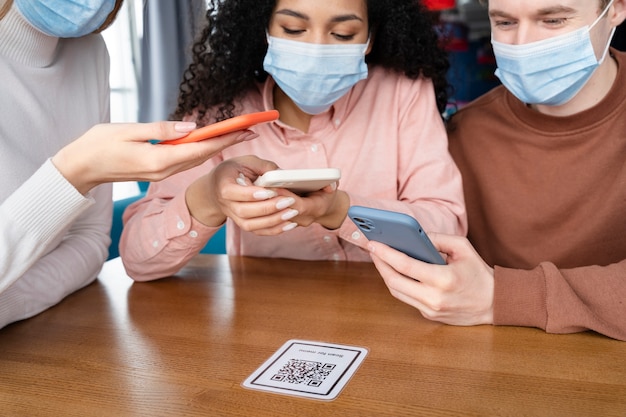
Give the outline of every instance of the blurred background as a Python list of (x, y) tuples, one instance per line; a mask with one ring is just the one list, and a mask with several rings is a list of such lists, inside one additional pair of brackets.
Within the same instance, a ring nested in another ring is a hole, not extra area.
[[(103, 33), (111, 58), (111, 116), (113, 122), (146, 122), (167, 119), (175, 105), (181, 76), (189, 61), (191, 44), (203, 23), (207, 0), (126, 0), (115, 24)], [(494, 75), (495, 60), (491, 49), (489, 23), (486, 8), (476, 0), (421, 0), (431, 12), (442, 42), (449, 54), (451, 66), (448, 77), (453, 89), (447, 112), (449, 114), (500, 83)], [(123, 183), (114, 185), (114, 200), (140, 193), (136, 183)], [(623, 24), (616, 32), (612, 45), (621, 50), (626, 50), (626, 29)]]

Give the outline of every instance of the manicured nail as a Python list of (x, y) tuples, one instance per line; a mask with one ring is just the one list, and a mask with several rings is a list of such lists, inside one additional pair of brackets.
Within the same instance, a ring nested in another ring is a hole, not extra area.
[(274, 191), (270, 190), (261, 190), (263, 191), (258, 191), (254, 192), (253, 197), (258, 200), (266, 200), (274, 197), (278, 194)]
[(285, 232), (288, 231), (295, 229), (298, 225), (297, 223), (290, 223), (285, 226), (284, 226), (282, 230)]
[(285, 208), (289, 207), (295, 203), (295, 199), (291, 197), (287, 198), (285, 198), (278, 201), (276, 205), (276, 208), (279, 210), (285, 209)]
[(288, 211), (281, 216), (281, 219), (285, 221), (289, 220), (295, 217), (299, 214), (299, 211), (294, 209)]
[(179, 122), (174, 124), (174, 130), (178, 132), (185, 133), (189, 132), (195, 129), (196, 127), (196, 123), (192, 122)]
[(248, 186), (248, 184), (244, 175), (240, 173), (236, 180), (237, 184), (241, 185), (242, 186)]

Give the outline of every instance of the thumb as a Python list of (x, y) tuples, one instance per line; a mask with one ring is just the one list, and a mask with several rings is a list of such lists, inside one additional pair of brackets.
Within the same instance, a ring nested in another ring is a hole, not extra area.
[(116, 137), (125, 138), (125, 140), (142, 142), (152, 140), (165, 140), (181, 138), (187, 135), (196, 128), (196, 123), (192, 122), (170, 121), (159, 121), (161, 122), (143, 123), (114, 123), (102, 124), (95, 126), (92, 130), (103, 137)]
[(450, 239), (452, 236), (440, 233), (434, 232), (427, 232), (428, 237), (436, 248), (441, 252), (445, 252), (443, 248), (449, 248), (450, 243)]
[[(158, 122), (142, 124), (149, 134), (148, 138), (160, 140), (167, 140), (178, 139), (186, 136), (196, 129), (196, 122), (176, 121), (173, 122), (169, 121), (162, 121)], [(142, 138), (145, 139), (146, 135)], [(141, 137), (136, 139), (142, 139)]]
[(449, 256), (459, 255), (468, 251), (475, 252), (471, 244), (466, 237), (462, 236), (452, 235), (432, 232), (427, 234), (428, 236), (435, 247), (439, 252), (446, 254)]
[(239, 158), (238, 162), (245, 167), (256, 177), (262, 175), (266, 172), (281, 169), (275, 162), (268, 160), (262, 159), (256, 156), (252, 155), (248, 155)]

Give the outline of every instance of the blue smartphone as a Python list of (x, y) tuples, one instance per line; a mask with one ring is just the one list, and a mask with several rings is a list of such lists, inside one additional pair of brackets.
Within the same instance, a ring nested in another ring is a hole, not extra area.
[(406, 214), (361, 206), (351, 206), (348, 211), (348, 216), (365, 235), (369, 239), (383, 243), (416, 259), (433, 264), (446, 265), (445, 261), (430, 240), (416, 219)]

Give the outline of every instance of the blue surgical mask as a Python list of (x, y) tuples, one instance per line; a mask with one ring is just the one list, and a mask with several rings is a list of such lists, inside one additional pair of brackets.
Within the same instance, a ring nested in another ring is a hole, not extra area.
[(613, 1), (611, 1), (607, 7), (593, 24), (562, 35), (535, 42), (519, 45), (505, 44), (492, 40), (493, 49), (497, 64), (496, 75), (507, 89), (521, 101), (528, 104), (538, 104), (556, 106), (563, 105), (572, 99), (582, 89), (605, 58), (616, 28), (613, 29), (600, 60), (596, 58), (589, 32), (605, 14)]
[(319, 114), (329, 109), (331, 105), (344, 95), (359, 81), (368, 77), (368, 70), (365, 60), (365, 54), (369, 42), (365, 44), (318, 44), (301, 42), (268, 36), (268, 49), (263, 64), (265, 69), (273, 78), (277, 84), (290, 99), (304, 112), (312, 115)]
[(92, 33), (102, 25), (115, 6), (115, 0), (15, 0), (15, 4), (20, 12), (29, 23), (37, 29), (47, 35), (62, 38), (69, 38), (80, 37)]

